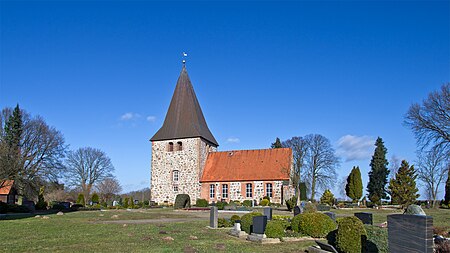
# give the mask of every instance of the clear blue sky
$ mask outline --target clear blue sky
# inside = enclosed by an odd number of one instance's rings
[[[315,2],[233,2],[229,3],[187,2],[158,3],[141,1],[17,2],[0,1],[1,34],[0,41],[0,107],[13,107],[17,103],[31,114],[43,116],[48,123],[62,132],[71,149],[90,146],[104,150],[111,158],[125,192],[149,186],[151,150],[150,138],[162,125],[181,67],[181,52],[188,52],[187,68],[209,126],[220,145],[219,150],[268,148],[277,136],[283,139],[317,132],[329,138],[342,160],[338,181],[350,172],[352,165],[360,165],[365,183],[376,136],[384,138],[389,160],[393,155],[414,162],[416,146],[412,132],[402,125],[403,117],[412,102],[421,102],[428,94],[450,80],[450,1],[398,2],[345,1]]]

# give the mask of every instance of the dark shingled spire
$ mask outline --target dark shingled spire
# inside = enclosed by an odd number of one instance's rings
[[[155,141],[176,139],[187,138],[200,137],[217,146],[218,144],[208,127],[196,96],[185,66],[183,65],[171,102],[162,127],[159,130],[151,139],[151,141]]]

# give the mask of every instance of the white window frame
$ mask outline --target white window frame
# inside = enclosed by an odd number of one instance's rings
[[[215,184],[210,184],[210,199],[216,198],[215,197]]]
[[[270,197],[271,199],[273,196],[273,184],[271,183],[266,183],[266,196]],[[269,190],[270,188],[270,192]]]
[[[172,174],[173,174],[172,177],[173,182],[179,182],[180,177],[180,173],[179,170],[174,170]]]
[[[252,183],[247,183],[246,186],[246,197],[248,198],[252,198],[253,196],[253,190]]]
[[[173,185],[173,190],[174,192],[178,192],[179,190],[178,185]]]
[[[223,199],[227,199],[228,197],[228,184],[222,184],[222,197]]]

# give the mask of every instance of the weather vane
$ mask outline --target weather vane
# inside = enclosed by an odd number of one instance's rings
[[[187,53],[185,52],[181,53],[183,54],[183,59],[182,62],[184,66],[186,63],[186,61]]]

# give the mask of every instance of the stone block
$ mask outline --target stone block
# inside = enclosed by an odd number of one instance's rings
[[[294,209],[294,216],[295,216],[302,213],[302,208],[298,206],[295,206]]]
[[[433,253],[433,219],[429,216],[416,215],[398,214],[388,215],[388,243],[390,252],[414,252]]]
[[[256,234],[264,234],[267,223],[267,217],[265,216],[254,216],[253,219],[253,228],[252,232]]]
[[[363,223],[364,224],[374,225],[373,224],[373,217],[372,213],[362,212],[358,212],[353,215],[360,219]]]
[[[218,228],[218,207],[214,206],[212,208],[211,206],[210,213],[210,227],[213,228]]]
[[[266,207],[262,210],[264,210],[263,215],[267,217],[267,220],[272,220],[272,208],[270,207]]]

